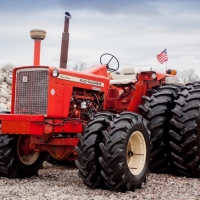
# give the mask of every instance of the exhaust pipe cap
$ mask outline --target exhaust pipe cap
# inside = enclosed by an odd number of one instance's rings
[[[72,18],[72,17],[69,12],[65,12],[66,17],[70,19]]]

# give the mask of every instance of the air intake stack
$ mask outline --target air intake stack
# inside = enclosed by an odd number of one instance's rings
[[[65,16],[64,31],[62,35],[61,53],[60,56],[60,68],[62,68],[66,69],[67,67],[68,54],[69,38],[69,31],[68,33],[69,27],[69,20],[71,19],[71,15],[67,12],[65,12]]]
[[[34,38],[35,43],[34,44],[34,58],[33,65],[35,66],[39,66],[40,64],[40,52],[41,40],[43,40],[46,36],[46,31],[39,29],[34,29],[30,31],[30,36],[33,40]]]

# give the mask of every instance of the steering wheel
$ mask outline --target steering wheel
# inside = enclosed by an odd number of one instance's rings
[[[101,55],[100,59],[100,63],[103,65],[102,61],[102,57],[106,55],[112,56],[111,57],[111,58],[107,64],[106,63],[107,67],[107,70],[113,72],[118,70],[119,66],[119,62],[117,58],[113,55],[109,53],[105,53]],[[109,68],[109,64],[112,60],[114,58],[117,62],[117,68],[113,69],[114,68]]]

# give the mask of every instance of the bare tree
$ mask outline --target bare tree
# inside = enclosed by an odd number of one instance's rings
[[[178,76],[174,76],[176,77],[166,77],[166,82],[169,83],[180,83],[181,82]]]
[[[195,69],[185,69],[187,70],[178,71],[177,75],[174,77],[168,77],[167,80],[168,83],[180,83],[185,84],[191,82],[192,82],[200,80],[200,77],[195,73]]]
[[[86,67],[86,63],[81,61],[76,61],[72,67],[70,67],[72,70],[77,71],[81,71],[85,69]]]
[[[185,70],[179,71],[177,75],[180,80],[180,82],[184,83],[185,84],[191,82],[197,81],[200,80],[199,76],[195,73],[195,69],[187,69]]]

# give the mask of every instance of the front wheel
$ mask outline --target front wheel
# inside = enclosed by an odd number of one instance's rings
[[[29,177],[33,175],[37,175],[39,169],[41,169],[43,161],[45,160],[46,154],[29,150],[29,146],[30,138],[29,136],[21,135],[7,135],[1,134],[0,137],[0,172],[2,176],[13,178],[18,177]]]
[[[116,117],[113,121],[110,131],[104,131],[104,142],[99,144],[103,155],[99,159],[100,165],[101,163],[103,170],[100,172],[105,181],[105,183],[110,189],[118,191],[133,191],[138,188],[140,188],[142,183],[145,181],[148,169],[150,153],[150,148],[149,139],[150,133],[147,128],[147,121],[137,114],[133,113],[125,112]]]

